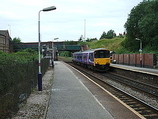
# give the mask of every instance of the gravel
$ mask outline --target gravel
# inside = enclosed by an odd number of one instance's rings
[[[111,80],[107,80],[108,84],[110,84],[121,89],[126,92],[138,98],[139,99],[140,99],[148,104],[149,104],[154,107],[157,108],[158,108],[158,99],[151,97],[150,97],[147,95],[143,93],[136,91],[129,87],[123,85],[117,82]]]
[[[43,83],[42,81],[43,90],[42,91],[38,91],[37,87],[35,90],[36,91],[33,91],[27,100],[27,103],[21,108],[20,109],[16,115],[11,118],[14,119],[45,119],[46,117],[47,110],[49,102],[50,96],[50,90],[52,85],[53,75],[53,70],[51,69],[49,69],[45,74],[42,79]]]

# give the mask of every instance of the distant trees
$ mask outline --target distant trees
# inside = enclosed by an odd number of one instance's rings
[[[101,36],[100,39],[111,39],[117,36],[116,35],[116,34],[114,30],[109,30],[107,33],[104,31]],[[97,38],[89,38],[85,39],[86,42],[90,42],[98,40]],[[84,38],[82,34],[78,40],[79,42],[83,42],[84,40],[83,41]]]
[[[104,31],[101,36],[100,39],[105,39],[103,38],[110,39],[111,39],[116,36],[116,34],[114,30],[109,30],[107,33]]]
[[[21,43],[21,39],[18,37],[19,38],[15,38],[17,37],[13,38],[12,43],[14,51],[15,52],[16,52],[18,51],[14,49],[20,49],[19,43],[20,44]]]
[[[64,45],[77,45],[77,43],[79,42],[75,41],[71,40],[73,41],[66,41],[65,40]]]
[[[83,40],[83,36],[82,34],[78,40],[80,42],[84,41]]]
[[[125,27],[127,32],[125,41],[123,42],[123,46],[128,49],[128,50],[133,51],[137,50],[139,47],[138,41],[135,40],[135,38],[137,38],[141,39],[143,43],[143,47],[145,47],[151,50],[158,50],[157,43],[158,45],[158,6],[158,0],[145,0],[132,9],[124,26]]]
[[[85,42],[90,42],[98,40],[97,38],[90,38],[84,39],[83,35],[82,34],[78,40],[80,42],[84,42],[85,39]]]
[[[15,38],[17,37],[13,38],[12,42],[15,43],[21,43],[21,39],[18,37],[19,38]]]
[[[86,42],[91,42],[99,40],[96,38],[87,38]]]

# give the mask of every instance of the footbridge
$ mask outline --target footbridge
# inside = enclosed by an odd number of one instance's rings
[[[76,52],[81,50],[81,46],[79,45],[64,45],[63,42],[58,43],[60,42],[55,43],[49,42],[41,42],[41,52],[43,48],[44,51],[48,51],[53,49],[52,48],[57,50],[58,51],[65,51]],[[23,43],[14,45],[14,51],[18,51],[29,48],[33,49],[37,51],[38,51],[38,42],[33,42],[35,43]]]
[[[69,51],[73,52],[80,51],[81,50],[81,46],[79,45],[58,45],[56,46],[58,51]]]

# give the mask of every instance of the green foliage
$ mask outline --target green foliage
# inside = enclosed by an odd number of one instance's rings
[[[101,36],[100,39],[106,38],[106,32],[104,31]]]
[[[18,52],[10,54],[6,53],[0,53],[0,66],[3,65],[13,65],[17,63],[25,63],[29,61],[33,61],[38,58],[37,56],[37,52],[31,49],[25,49],[25,50]]]
[[[99,40],[96,38],[87,38],[86,42],[93,42]]]
[[[101,48],[105,48],[115,52],[115,53],[119,54],[123,54],[128,53],[128,54],[132,53],[139,53],[139,41],[136,40],[136,42],[138,46],[138,48],[133,52],[130,50],[128,50],[125,46],[124,48],[125,39],[127,38],[122,38],[116,37],[112,39],[104,39],[92,42],[79,42],[78,45],[88,45],[90,49]],[[153,53],[158,54],[158,51],[151,50],[151,48],[149,45],[147,48],[146,46],[143,50],[143,53]],[[130,45],[129,46],[130,48]]]
[[[12,42],[15,43],[21,43],[21,39],[18,37],[19,38],[15,38],[17,37],[13,38]]]
[[[107,37],[105,38],[110,39],[111,39],[115,37],[115,31],[113,30],[109,30],[107,33]]]
[[[38,66],[37,61],[33,61],[32,58],[36,58],[37,57],[36,53],[34,53],[28,49],[29,52],[27,52],[27,50],[22,52],[18,52],[14,54],[0,53],[0,98],[2,105],[0,105],[0,117],[3,118],[7,115],[11,114],[10,113],[10,112],[15,113],[19,107],[20,103],[24,103],[21,101],[26,101],[27,95],[28,96],[29,96],[32,90],[37,86],[37,82]],[[42,74],[45,75],[43,74],[47,71],[49,64],[50,66],[50,60],[47,58],[44,59],[43,58],[41,62],[42,66]],[[20,97],[21,95],[25,95],[26,97]],[[27,56],[28,54],[29,56],[29,57]],[[24,59],[25,57],[25,61]]]
[[[77,45],[78,42],[76,41],[66,41],[65,40],[64,45]]]
[[[120,38],[116,37],[117,38],[109,39],[104,39],[92,42],[84,42],[80,43],[82,42],[78,43],[81,45],[85,45],[85,44],[89,46],[90,49],[100,48],[104,48],[108,49],[112,51],[116,51],[115,52],[121,47],[123,46],[119,45],[123,42],[121,41],[124,41],[124,38]]]
[[[0,54],[3,54],[5,52],[0,51]]]
[[[23,76],[26,76],[28,72],[27,73],[28,69],[27,67],[28,65],[32,66],[32,70],[33,68],[33,65],[31,64],[35,63],[35,59],[37,59],[37,53],[33,52],[34,51],[27,49],[29,50],[26,50],[22,52],[12,53],[13,54],[3,53],[1,51],[0,56],[0,73],[1,71],[0,76],[0,94],[5,93],[5,91],[6,91],[10,90],[11,86],[16,85],[14,84],[15,82],[15,76],[17,80],[16,79],[17,83],[20,79],[22,81],[25,77]],[[28,68],[31,69],[31,67]],[[27,52],[30,51],[32,52]],[[34,71],[30,71],[32,72]]]
[[[19,44],[21,43],[21,39],[18,37],[19,38],[15,38],[17,37],[13,38],[12,43],[12,47],[13,45],[14,52],[18,52],[14,49],[20,49],[20,45]]]
[[[28,49],[24,49],[19,52],[23,52],[33,54],[37,54],[37,51],[30,48],[26,48]]]
[[[111,39],[115,37],[116,35],[114,30],[109,30],[107,33],[104,31],[101,36],[100,39]]]
[[[60,53],[59,51],[59,56],[66,57],[71,57],[71,52],[67,51],[61,51]]]
[[[114,50],[116,52],[114,53],[121,54],[126,54],[124,53],[128,54],[133,53],[127,50],[127,49],[122,46],[119,46],[118,48]]]
[[[80,42],[84,41],[83,40],[83,36],[82,34],[78,40]]]
[[[78,45],[88,45],[90,43],[88,42],[80,42],[82,41],[78,42],[77,46]]]
[[[145,0],[132,9],[130,13],[126,23],[125,22],[125,26],[127,33],[127,35],[125,40],[123,44],[122,45],[130,51],[136,52],[139,48],[139,44],[138,41],[135,40],[135,38],[138,38],[142,40],[143,44],[143,48],[149,47],[148,48],[148,50],[152,51],[150,50],[158,51],[158,46],[157,48],[158,40],[158,6],[158,0],[151,0],[150,1]]]

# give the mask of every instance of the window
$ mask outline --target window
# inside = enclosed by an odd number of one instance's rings
[[[98,50],[100,51],[95,51],[94,54],[95,58],[109,58],[110,56],[110,52],[107,50]]]
[[[90,61],[94,61],[93,53],[90,53],[89,56]]]

